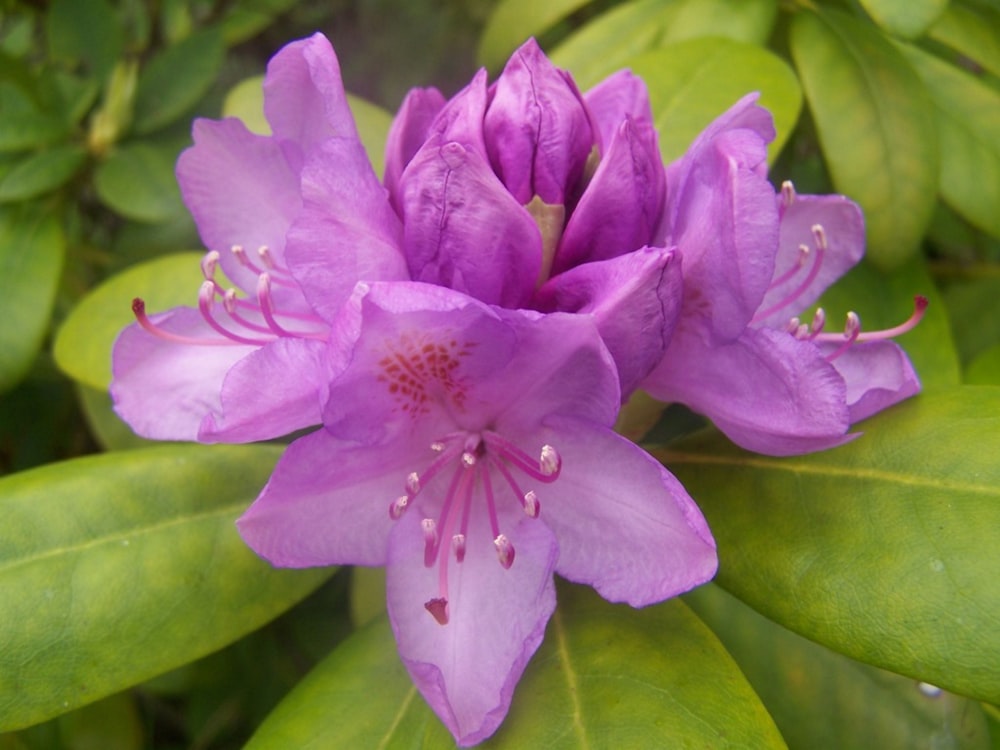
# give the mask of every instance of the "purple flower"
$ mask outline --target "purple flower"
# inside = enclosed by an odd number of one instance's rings
[[[678,482],[646,453],[610,430],[621,399],[616,369],[592,321],[586,316],[515,311],[489,306],[458,292],[420,283],[395,282],[359,286],[329,335],[337,357],[324,408],[324,428],[292,443],[259,498],[237,523],[246,542],[275,565],[296,567],[335,564],[386,565],[389,612],[401,656],[420,691],[462,745],[475,744],[493,733],[507,712],[515,685],[538,645],[555,604],[553,573],[594,586],[605,598],[641,607],[674,596],[710,579],[716,568],[715,545],[700,513]]]
[[[665,357],[641,386],[660,400],[682,403],[707,416],[736,443],[751,450],[778,456],[826,449],[852,439],[850,425],[918,392],[920,384],[905,353],[889,339],[917,325],[927,301],[918,296],[914,315],[903,325],[886,331],[862,332],[856,315],[849,315],[844,333],[827,333],[822,309],[805,325],[796,317],[864,255],[864,225],[858,206],[842,196],[797,196],[788,182],[777,196],[766,177],[766,144],[775,135],[770,117],[751,94],[710,125],[667,173],[669,199],[661,232],[683,255],[683,303],[679,321]]]
[[[485,302],[507,308],[585,313],[593,317],[615,359],[625,392],[631,390],[660,359],[669,340],[680,299],[680,267],[673,250],[653,242],[664,205],[665,178],[645,86],[627,71],[615,75],[581,95],[568,75],[552,66],[533,40],[520,47],[492,87],[482,70],[465,89],[448,101],[434,89],[416,89],[407,96],[389,134],[384,194],[372,174],[361,181],[365,189],[344,190],[343,164],[360,160],[355,144],[345,141],[324,144],[302,171],[303,211],[289,232],[289,256],[298,266],[318,271],[301,275],[307,298],[316,306],[328,297],[327,256],[363,257],[370,243],[383,247],[394,243],[413,279],[458,290]]]
[[[205,280],[199,293],[199,308],[179,308],[147,318],[141,299],[133,305],[139,322],[122,332],[114,348],[112,394],[117,412],[141,435],[157,439],[241,442],[272,438],[321,422],[317,392],[322,382],[322,360],[330,320],[360,277],[372,280],[407,277],[406,267],[395,248],[370,244],[362,255],[350,258],[356,265],[328,278],[323,305],[309,305],[286,257],[286,234],[301,209],[300,177],[303,166],[324,143],[350,143],[355,161],[340,164],[339,174],[351,181],[354,170],[369,169],[343,90],[337,60],[327,40],[319,35],[287,46],[270,61],[264,85],[265,110],[273,135],[254,135],[237,119],[195,121],[194,146],[182,153],[176,169],[182,193],[209,251],[202,264]],[[222,288],[215,280],[218,265],[243,294]]]

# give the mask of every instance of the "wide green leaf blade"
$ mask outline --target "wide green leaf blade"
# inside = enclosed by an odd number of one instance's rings
[[[0,296],[0,385],[0,394],[12,387],[26,374],[40,349],[47,330],[65,254],[65,239],[56,216],[42,206],[33,204],[0,207],[0,278],[4,279],[3,292]]]
[[[516,691],[510,713],[495,736],[480,746],[487,748],[752,747],[784,748],[782,739],[738,669],[710,631],[678,600],[641,610],[606,603],[588,588],[565,586],[559,590],[560,602],[539,650],[528,667]],[[332,747],[453,748],[454,741],[416,692],[396,652],[389,627],[383,618],[359,631],[337,649],[284,700],[249,743],[247,750],[328,748]]]
[[[158,312],[180,305],[196,306],[198,290],[204,279],[200,266],[201,256],[197,253],[177,253],[136,265],[104,282],[80,301],[57,331],[53,352],[56,362],[65,373],[81,383],[100,390],[106,390],[111,380],[111,353],[114,340],[123,328],[135,321],[131,307],[132,299],[142,297],[149,312]]]
[[[552,0],[544,3],[533,0],[500,0],[494,8],[480,38],[477,56],[479,63],[493,71],[501,69],[513,51],[530,37],[540,35],[562,19],[591,2],[591,0]]]
[[[742,452],[712,431],[655,452],[699,502],[718,541],[720,570],[717,581],[726,589],[783,626],[852,657],[962,694],[996,702],[1000,695],[1000,563],[1000,403],[1000,388],[962,386],[926,392],[865,422],[862,437],[841,448],[809,456],[776,458]]]
[[[706,585],[683,597],[686,603],[713,629],[758,693],[790,747],[814,750],[870,750],[874,748],[906,748],[910,750],[935,750],[946,747],[956,750],[990,750],[990,736],[983,710],[976,701],[947,693],[931,686],[851,659],[796,635],[764,617],[716,586]]]
[[[996,344],[981,353],[971,360],[966,370],[965,377],[965,382],[969,384],[989,385],[1000,386],[1000,344]]]
[[[48,54],[51,59],[71,66],[81,61],[88,66],[90,75],[99,80],[103,80],[123,50],[123,36],[115,10],[107,0],[54,0],[45,15]]]
[[[944,44],[977,63],[995,76],[1000,76],[1000,7],[990,7],[986,5],[964,5],[957,2],[951,2],[946,10],[928,32],[931,38]]]
[[[30,154],[14,163],[0,167],[0,203],[32,199],[57,188],[65,183],[80,169],[87,157],[87,153],[82,147],[72,145],[58,147]]]
[[[968,73],[910,45],[900,46],[903,52],[922,78],[930,93],[936,109],[941,158],[940,189],[942,198],[957,212],[974,225],[996,237],[1000,237],[1000,124],[1000,91]]]
[[[555,64],[570,70],[581,89],[587,89],[608,75],[627,66],[629,59],[659,46],[702,36],[717,36],[760,45],[767,37],[775,19],[777,4],[775,0],[649,0],[634,0],[616,7],[599,16],[566,38],[549,56]]]
[[[196,103],[212,85],[223,62],[225,49],[220,31],[215,28],[208,28],[193,33],[182,41],[168,48],[152,59],[139,75],[136,93],[133,126],[136,133],[143,134],[152,132],[176,120]]]
[[[148,141],[130,143],[114,150],[95,170],[94,183],[98,195],[104,204],[122,216],[137,221],[153,223],[165,222],[185,211],[175,176],[174,169],[178,151],[174,144],[154,144]]]
[[[796,124],[801,107],[802,97],[795,75],[785,62],[771,52],[754,45],[721,38],[702,38],[672,44],[629,60],[627,66],[644,79],[648,87],[656,124],[660,134],[660,145],[664,160],[668,162],[680,157],[700,131],[743,96],[753,91],[761,92],[760,103],[772,112],[777,130],[776,140],[769,146],[770,158],[775,158]]]
[[[791,20],[790,47],[815,122],[826,162],[836,189],[857,201],[865,211],[869,258],[882,268],[895,268],[916,252],[932,217],[938,186],[939,157],[933,105],[922,82],[899,51],[875,29],[843,13],[831,10],[820,13],[801,11]]]
[[[181,446],[105,454],[29,470],[0,480],[0,506],[5,523],[0,542],[0,731],[20,728],[80,706],[209,653],[265,623],[304,596],[328,575],[329,570],[277,571],[255,556],[240,540],[233,523],[264,484],[280,449],[267,446]]]
[[[924,34],[927,30],[941,15],[949,4],[949,0],[860,0],[860,3],[877,24],[891,34],[907,38],[915,38]]]

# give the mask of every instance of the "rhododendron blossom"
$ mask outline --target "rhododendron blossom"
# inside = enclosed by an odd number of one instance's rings
[[[714,544],[701,514],[676,479],[646,453],[611,430],[621,398],[616,369],[593,323],[585,316],[512,311],[490,307],[463,294],[419,283],[362,284],[330,335],[342,358],[329,386],[323,429],[292,442],[258,500],[237,523],[247,544],[276,565],[294,567],[335,564],[386,565],[389,612],[401,656],[421,692],[461,744],[473,744],[491,735],[506,714],[515,684],[540,641],[555,604],[552,573],[593,586],[607,599],[643,606],[674,596],[710,579],[717,568]]]

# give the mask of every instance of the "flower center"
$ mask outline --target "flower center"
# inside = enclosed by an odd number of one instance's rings
[[[267,247],[260,247],[257,254],[263,267],[250,260],[242,247],[235,244],[230,250],[243,266],[257,274],[256,299],[239,298],[234,288],[224,289],[214,280],[220,256],[217,251],[209,251],[200,263],[205,280],[200,287],[198,308],[203,318],[218,336],[189,336],[172,332],[153,322],[146,314],[144,301],[140,298],[133,299],[132,309],[139,325],[157,337],[177,343],[192,345],[240,345],[261,346],[281,338],[305,338],[326,340],[329,328],[321,318],[309,313],[277,310],[271,285],[299,289],[288,270],[276,265]],[[223,315],[217,315],[216,301],[221,299]]]
[[[480,432],[461,431],[444,436],[431,444],[430,449],[438,455],[422,473],[410,472],[405,483],[405,493],[388,506],[391,520],[400,519],[417,497],[442,473],[451,473],[437,516],[422,518],[421,525],[424,541],[424,564],[428,567],[438,566],[438,594],[425,603],[425,608],[442,626],[448,623],[448,571],[453,556],[455,565],[465,560],[471,514],[486,511],[494,549],[501,567],[508,570],[514,562],[515,549],[508,536],[500,528],[498,501],[503,498],[494,489],[494,480],[499,477],[507,486],[525,514],[533,519],[539,516],[540,502],[534,490],[523,491],[516,475],[520,473],[536,481],[548,484],[557,480],[561,470],[561,457],[551,445],[543,445],[537,460],[497,433],[487,430]]]

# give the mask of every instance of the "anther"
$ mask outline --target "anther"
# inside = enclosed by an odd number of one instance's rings
[[[539,471],[545,476],[553,476],[559,474],[561,467],[561,458],[555,448],[550,445],[543,445],[540,455],[539,462]]]
[[[410,499],[410,497],[404,495],[396,499],[389,507],[389,515],[392,520],[399,520],[407,509]]]
[[[424,518],[421,522],[425,543],[424,563],[426,567],[430,567],[434,564],[437,553],[438,535],[436,522],[430,518]]]
[[[417,472],[411,472],[406,479],[405,488],[408,494],[412,497],[419,493],[421,487],[420,478]]]
[[[249,268],[251,264],[247,258],[243,246],[237,244],[231,246],[230,251],[232,254],[242,266]]]
[[[423,604],[427,610],[441,626],[447,625],[449,620],[448,611],[448,600],[444,598],[434,598]]]
[[[275,265],[268,246],[263,245],[258,248],[258,254],[265,267],[270,270],[274,270],[276,266]]]
[[[457,562],[460,563],[464,561],[466,550],[466,535],[459,533],[452,536],[452,548]]]
[[[784,208],[790,207],[794,202],[796,198],[796,192],[793,183],[787,180],[781,184],[781,199]]]
[[[462,452],[461,460],[464,467],[468,469],[473,467],[476,465],[477,461],[476,455],[468,451]]]
[[[204,278],[209,281],[213,281],[220,257],[218,252],[213,250],[205,254],[201,261],[201,268]]]
[[[827,239],[824,228],[821,224],[816,224],[811,227],[817,249],[825,252],[828,248]]]
[[[501,533],[494,539],[494,543],[498,556],[499,562],[504,569],[509,569],[513,564],[515,553],[514,547],[510,541],[505,535]]]
[[[526,514],[531,518],[537,518],[540,511],[540,504],[537,495],[533,490],[530,490],[523,495],[523,508]]]

